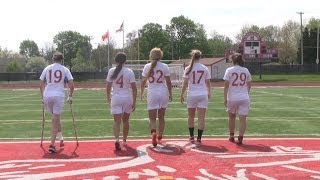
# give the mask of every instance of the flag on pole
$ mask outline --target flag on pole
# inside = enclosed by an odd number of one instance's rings
[[[118,32],[122,32],[124,29],[124,23],[122,23],[119,29],[115,31]]]
[[[102,36],[102,41],[105,41],[107,38],[108,40],[109,32],[105,32]]]

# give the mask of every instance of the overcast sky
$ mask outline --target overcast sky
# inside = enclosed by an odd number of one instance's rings
[[[54,37],[58,32],[69,30],[76,31],[84,35],[93,36],[91,43],[95,46],[101,42],[101,37],[103,33],[109,30],[112,37],[115,39],[118,46],[122,46],[122,33],[115,33],[123,21],[125,32],[136,30],[149,22],[161,24],[165,28],[172,18],[183,15],[197,23],[204,24],[208,36],[214,30],[233,39],[244,24],[254,24],[261,27],[269,25],[280,25],[289,20],[300,22],[300,17],[296,12],[304,12],[303,17],[303,21],[305,24],[310,17],[320,18],[320,0],[209,0],[160,0],[156,1],[148,0],[43,0],[1,0],[1,8],[0,12],[1,22],[0,44],[1,48],[8,48],[9,50],[18,51],[20,42],[27,39],[35,41],[41,49],[48,43],[52,43]]]

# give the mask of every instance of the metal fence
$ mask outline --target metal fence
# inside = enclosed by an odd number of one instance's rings
[[[267,65],[256,63],[252,63],[244,65],[250,70],[251,74],[287,74],[319,74],[320,76],[320,69],[319,65],[315,64],[299,65]],[[0,81],[5,82],[5,81],[9,82],[18,81],[27,81],[25,82],[39,80],[41,73],[37,72],[39,73],[0,73]],[[102,80],[106,79],[107,75],[107,72],[72,72],[75,81],[89,81]],[[141,76],[142,70],[140,69],[135,69],[137,70],[133,70],[135,75],[136,80],[141,78]]]
[[[320,74],[320,69],[319,65],[315,64],[297,65],[274,65],[266,64],[252,63],[248,64],[250,63],[244,65],[247,67],[251,74],[260,74],[260,72],[263,74],[308,74]]]

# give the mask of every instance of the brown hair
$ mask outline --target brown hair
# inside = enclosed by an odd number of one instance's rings
[[[147,74],[147,77],[150,77],[152,73],[154,68],[159,60],[161,60],[161,59],[163,55],[163,53],[160,48],[154,47],[156,48],[154,48],[150,51],[149,58],[151,60],[152,60],[150,69],[149,70]]]
[[[63,54],[61,52],[57,51],[53,54],[52,60],[55,62],[62,62],[62,61],[64,58]]]
[[[117,78],[118,75],[121,70],[123,65],[126,61],[126,54],[121,52],[120,52],[116,54],[115,58],[115,62],[118,63],[111,77],[111,79],[113,79]]]
[[[244,60],[241,54],[239,53],[234,53],[231,57],[232,61],[234,65],[244,66]]]
[[[186,75],[188,75],[191,71],[193,67],[194,63],[195,60],[199,60],[201,58],[202,52],[199,50],[195,50],[197,49],[193,50],[192,49],[191,54],[192,60],[191,58],[191,63],[187,68]]]

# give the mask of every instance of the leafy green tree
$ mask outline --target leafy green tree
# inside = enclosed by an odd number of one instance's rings
[[[278,45],[281,38],[280,37],[280,28],[276,26],[271,25],[264,27],[260,27],[256,25],[244,25],[241,29],[240,31],[241,32],[236,35],[236,40],[238,44],[248,32],[254,32],[258,33],[265,42],[267,48],[276,48]]]
[[[303,34],[303,63],[306,64],[315,64],[316,62],[316,50],[317,44],[316,46],[317,40],[317,29],[310,29],[306,26],[304,29]],[[298,59],[300,60],[299,63],[301,63],[301,44],[299,40],[299,42]]]
[[[76,58],[74,58],[71,60],[73,65],[71,71],[74,72],[93,72],[95,71],[95,67],[94,66],[91,62],[86,60],[83,55],[84,54],[80,49],[77,53]]]
[[[99,44],[96,49],[94,49],[92,50],[91,61],[97,71],[101,72],[105,72],[105,71],[108,67],[110,68],[112,67],[112,63],[115,55],[116,50],[115,49],[115,45],[114,41],[110,40],[109,46],[108,48],[108,44]],[[109,52],[109,62],[108,59],[108,50]],[[108,49],[109,47],[109,51]]]
[[[31,57],[28,61],[25,66],[27,72],[41,72],[47,65],[47,64],[46,60],[42,57]]]
[[[25,40],[20,43],[20,52],[18,52],[22,55],[24,55],[28,58],[36,56],[39,56],[40,55],[39,50],[37,45],[34,41],[30,40]]]
[[[248,33],[251,32],[255,32],[259,33],[260,29],[261,28],[256,25],[249,25],[247,24],[245,25],[241,28],[239,33],[236,35],[236,39],[237,43],[240,43],[241,42],[243,37]]]
[[[11,62],[7,64],[6,68],[6,72],[12,73],[23,72],[23,69],[21,65],[15,60],[11,61]]]
[[[169,33],[171,37],[172,43],[173,55],[174,59],[186,58],[190,58],[190,51],[193,49],[197,49],[201,50],[203,54],[208,54],[207,49],[208,51],[208,44],[206,40],[206,34],[202,24],[197,24],[191,20],[181,15],[182,16],[172,18],[170,23],[171,24],[166,26],[166,28]]]
[[[63,53],[64,55],[64,63],[72,69],[72,66],[71,59],[76,58],[79,49],[82,56],[86,61],[90,61],[91,49],[92,51],[92,46],[90,42],[90,36],[82,35],[78,32],[72,31],[62,31],[55,35],[53,41],[56,45],[57,46],[57,50]]]
[[[132,30],[134,31],[129,32],[126,37],[126,46],[124,51],[127,55],[127,59],[130,60],[135,60],[139,59],[140,55],[138,55],[138,52],[140,47],[138,48],[139,39],[138,35],[138,31]],[[128,63],[130,63],[129,61]]]
[[[296,64],[298,63],[297,58],[298,43],[300,39],[301,35],[300,34],[300,24],[297,22],[290,20],[286,22],[285,22],[283,26],[281,27],[280,34],[281,39],[277,48],[278,50],[279,58],[279,62],[282,64]]]
[[[208,42],[210,51],[209,51],[212,56],[215,57],[224,57],[225,52],[227,49],[231,49],[233,47],[233,43],[231,39],[223,35],[222,35],[215,31],[214,30],[211,34],[211,38],[208,39]]]
[[[170,49],[170,43],[169,39],[170,37],[167,31],[164,30],[160,24],[150,23],[146,23],[139,32],[140,33],[140,37],[139,41],[140,45],[140,59],[149,59],[149,51],[155,47],[161,48],[164,54],[163,59],[171,59],[170,56],[172,54],[168,54],[172,51],[168,50]]]
[[[43,48],[42,51],[42,58],[43,56],[48,64],[52,63],[52,59],[53,55],[56,50],[55,49],[54,44],[50,43],[46,43]]]
[[[320,19],[317,19],[313,17],[311,18],[310,18],[307,25],[305,26],[309,29],[317,29],[317,28],[320,24]]]

